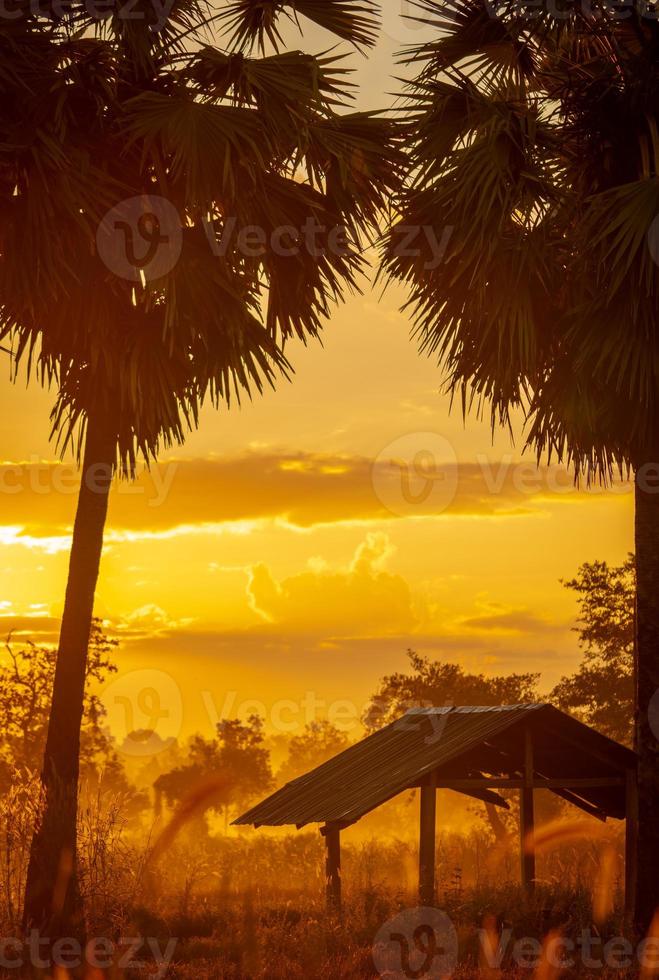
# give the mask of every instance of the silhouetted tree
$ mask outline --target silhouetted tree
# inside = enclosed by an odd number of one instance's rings
[[[264,743],[263,720],[254,714],[244,722],[237,719],[220,721],[217,726],[217,736],[213,739],[206,739],[197,734],[190,740],[188,760],[186,764],[158,777],[154,784],[155,793],[171,806],[178,804],[211,778],[223,777],[221,790],[214,794],[212,809],[223,812],[226,831],[231,812],[243,809],[258,795],[265,792],[272,787],[273,783],[269,752]]]
[[[278,782],[286,782],[292,780],[318,766],[347,748],[350,743],[347,733],[341,731],[328,720],[316,720],[307,724],[301,734],[291,737],[288,743],[288,754],[277,773]]]
[[[207,400],[217,405],[260,391],[290,369],[283,350],[286,339],[317,337],[333,303],[354,287],[366,263],[363,249],[398,183],[399,159],[393,122],[378,114],[349,111],[351,90],[342,54],[281,51],[280,22],[298,25],[301,16],[359,48],[375,43],[378,5],[371,0],[229,0],[213,14],[198,0],[174,0],[158,22],[157,6],[118,0],[102,19],[93,19],[84,0],[73,0],[49,20],[47,7],[21,9],[21,21],[39,33],[39,44],[22,52],[21,74],[3,73],[0,286],[0,336],[10,339],[16,364],[21,360],[59,388],[52,424],[64,447],[71,444],[82,459],[82,479],[73,535],[43,773],[46,806],[33,843],[25,900],[25,926],[52,924],[55,892],[62,860],[71,858],[74,869],[56,915],[62,923],[80,917],[75,882],[76,823],[80,736],[89,634],[111,483],[115,470],[132,477],[139,459],[154,459],[160,449],[182,441]],[[5,54],[24,29],[5,17],[0,24]],[[210,22],[223,34],[223,48],[210,43]],[[150,264],[162,248],[177,261]],[[103,223],[106,210],[120,207]]]
[[[576,630],[585,657],[575,674],[562,678],[551,694],[551,700],[607,735],[629,745],[633,738],[633,703],[635,564],[631,554],[622,565],[612,567],[602,561],[582,564],[575,578],[563,584],[578,594],[580,613]]]
[[[6,791],[14,781],[28,781],[40,772],[46,739],[56,662],[56,649],[28,642],[15,643],[9,637],[5,646],[8,663],[0,666],[0,715],[5,721],[0,749],[0,791]],[[96,796],[110,794],[121,797],[124,811],[138,812],[147,805],[147,797],[132,787],[110,734],[105,725],[106,711],[97,693],[93,690],[117,670],[112,658],[118,642],[104,633],[100,620],[95,619],[91,628],[80,745],[81,780],[88,794]]]
[[[487,676],[483,674],[471,674],[458,664],[423,656],[409,649],[407,653],[411,670],[385,676],[380,682],[378,689],[370,701],[364,719],[367,728],[376,729],[398,717],[406,711],[413,707],[456,705],[496,705],[539,701],[537,686],[540,674],[531,673]]]
[[[508,424],[515,411],[525,416],[529,446],[572,465],[576,473],[605,481],[634,470],[636,486],[636,575],[637,581],[635,743],[638,754],[639,821],[637,895],[637,930],[645,931],[659,903],[659,744],[652,727],[649,706],[659,687],[659,334],[656,330],[659,286],[657,218],[659,207],[659,24],[645,1],[632,0],[621,18],[613,6],[566,0],[564,4],[477,0],[416,0],[416,15],[436,30],[435,37],[405,54],[416,75],[410,84],[410,178],[384,259],[388,275],[407,284],[421,348],[441,362],[449,387],[465,408],[490,409],[493,424]]]
[[[363,720],[366,727],[374,730],[394,720],[410,708],[455,705],[495,705],[539,701],[537,686],[540,675],[531,673],[488,676],[468,673],[461,665],[418,655],[414,650],[407,650],[411,670],[384,676],[369,704]],[[484,803],[485,812],[492,831],[498,840],[507,837],[505,825],[494,806]]]

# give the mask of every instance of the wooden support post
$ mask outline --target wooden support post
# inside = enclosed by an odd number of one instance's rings
[[[435,902],[435,857],[436,835],[436,773],[431,773],[420,791],[420,826],[419,849],[419,898],[421,906],[433,906]]]
[[[524,786],[520,791],[520,836],[521,858],[521,881],[523,890],[527,898],[532,898],[535,889],[536,865],[535,847],[533,842],[534,826],[534,798],[533,781],[534,773],[533,748],[531,731],[527,728],[525,734]]]
[[[628,929],[633,928],[635,909],[635,897],[637,866],[638,812],[638,793],[637,774],[635,769],[627,770],[626,786],[626,817],[625,840],[625,921]]]
[[[335,823],[328,823],[320,832],[325,836],[326,854],[326,901],[328,913],[339,914],[341,910],[341,861],[340,838],[340,826]]]

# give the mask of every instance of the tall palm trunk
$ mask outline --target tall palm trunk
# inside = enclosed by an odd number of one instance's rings
[[[41,822],[33,838],[27,877],[23,925],[40,929],[44,937],[57,938],[56,932],[77,935],[83,930],[76,874],[76,834],[80,737],[86,675],[88,647],[110,487],[115,459],[115,441],[101,416],[88,419],[80,489],[72,541],[68,577],[42,774],[44,801]]]
[[[648,468],[638,467],[636,478],[636,503],[635,536],[637,587],[635,660],[635,747],[638,753],[638,801],[639,805],[638,864],[635,903],[635,915],[637,930],[644,935],[655,911],[659,906],[659,717],[650,715],[650,703],[659,689],[659,480],[647,476]]]

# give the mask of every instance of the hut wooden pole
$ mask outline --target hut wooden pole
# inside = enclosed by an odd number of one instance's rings
[[[421,785],[420,794],[420,826],[419,849],[419,898],[421,906],[433,906],[435,901],[435,857],[436,835],[436,799],[437,779],[435,773],[431,773],[425,784]]]
[[[637,864],[638,810],[638,797],[637,774],[635,769],[628,769],[626,776],[626,817],[625,840],[625,920],[629,929],[633,924],[635,909],[635,896]]]
[[[521,858],[521,882],[525,896],[530,899],[534,895],[536,872],[536,862],[535,847],[533,842],[534,826],[534,793],[533,786],[534,768],[532,735],[530,729],[526,727],[525,734],[524,786],[520,791],[520,836]]]
[[[325,836],[326,856],[326,901],[328,913],[339,914],[341,910],[341,859],[340,836],[340,826],[336,823],[327,823],[320,832]]]

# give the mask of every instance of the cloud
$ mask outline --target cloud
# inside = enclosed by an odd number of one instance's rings
[[[328,644],[338,637],[381,635],[413,629],[415,622],[409,586],[403,578],[387,571],[385,565],[393,550],[387,534],[371,533],[358,547],[349,566],[343,569],[331,569],[316,561],[304,571],[279,581],[275,580],[268,566],[262,563],[252,567],[248,587],[248,597],[252,607],[264,623],[278,629],[325,634]]]
[[[141,474],[136,483],[116,482],[111,497],[108,542],[136,540],[142,536],[192,532],[195,527],[215,534],[223,526],[230,526],[234,533],[250,533],[263,521],[277,520],[299,529],[341,522],[369,524],[408,517],[463,516],[499,518],[539,511],[549,501],[574,500],[576,495],[569,474],[559,468],[480,458],[472,462],[432,462],[421,433],[403,439],[414,451],[407,462],[384,450],[377,458],[320,452],[314,453],[261,448],[235,456],[164,461]],[[74,467],[35,460],[0,466],[0,512],[6,543],[52,551],[65,550],[75,513],[77,478]],[[618,493],[626,491],[626,485],[617,485]]]
[[[148,603],[132,611],[115,622],[107,624],[123,638],[131,638],[149,636],[156,636],[185,628],[191,625],[194,620],[190,618],[176,620],[171,617],[159,606],[153,603]]]
[[[56,534],[48,533],[50,529],[45,527],[32,529],[34,533],[30,533],[23,525],[0,525],[0,547],[16,546],[52,555],[70,550],[70,534]]]
[[[552,623],[538,616],[529,610],[524,608],[494,611],[461,620],[461,625],[470,629],[506,634],[510,633],[517,634],[534,634],[550,632],[566,628],[561,624]]]
[[[57,617],[46,615],[36,610],[34,614],[27,614],[5,615],[0,616],[0,636],[3,640],[11,634],[12,640],[19,643],[30,639],[37,644],[41,643],[52,644],[58,640],[60,621]]]

